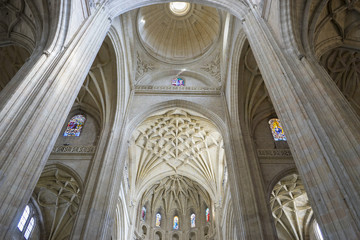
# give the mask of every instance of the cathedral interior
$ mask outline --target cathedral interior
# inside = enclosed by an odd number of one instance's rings
[[[63,240],[67,239],[146,240],[295,240],[360,239],[360,0],[195,0],[180,2],[163,0],[0,0],[0,239]]]

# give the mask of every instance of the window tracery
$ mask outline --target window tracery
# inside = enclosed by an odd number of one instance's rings
[[[28,239],[31,235],[35,226],[35,213],[31,205],[27,204],[25,208],[19,222],[17,226],[18,230],[21,232],[25,239]]]
[[[27,204],[26,206],[21,217],[19,222],[17,226],[20,231],[22,231],[29,217],[30,212],[30,208]]]
[[[31,236],[29,235],[31,234],[34,227],[35,222],[33,217],[32,217],[26,230],[24,235],[25,239],[27,239]]]

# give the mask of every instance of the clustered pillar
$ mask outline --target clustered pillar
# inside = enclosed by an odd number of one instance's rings
[[[303,180],[317,219],[326,238],[333,239],[360,239],[359,208],[360,202],[359,178],[360,172],[359,165],[360,153],[360,122],[347,100],[343,97],[330,77],[311,56],[296,56],[293,51],[287,51],[280,49],[263,19],[258,14],[255,8],[251,8],[251,10],[243,20],[243,26],[260,69],[266,86],[278,116],[282,119],[288,138],[289,145],[299,172]]]
[[[109,17],[105,8],[98,8],[96,12],[84,22],[70,43],[62,50],[44,54],[35,61],[32,68],[27,72],[16,74],[23,78],[16,87],[16,91],[10,96],[5,92],[1,94],[8,97],[1,103],[0,120],[1,137],[0,142],[0,207],[0,239],[9,239],[16,227],[23,210],[29,199],[49,156],[56,139],[94,59],[110,27]]]

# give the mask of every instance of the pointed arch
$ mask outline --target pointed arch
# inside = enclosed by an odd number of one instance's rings
[[[81,179],[77,173],[69,167],[62,164],[52,164],[45,167],[39,179],[34,191],[34,196],[36,199],[36,203],[38,204],[45,222],[49,222],[53,225],[45,225],[45,229],[46,235],[56,238],[65,238],[70,236],[71,230],[71,226],[74,224],[77,213],[81,203],[81,199],[83,192],[82,182]]]

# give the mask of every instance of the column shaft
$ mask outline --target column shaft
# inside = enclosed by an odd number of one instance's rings
[[[232,202],[234,210],[234,220],[237,227],[237,237],[240,239],[275,239],[270,222],[269,214],[265,200],[264,188],[263,187],[260,169],[257,165],[253,146],[244,142],[248,141],[252,141],[247,132],[241,130],[239,119],[234,119],[239,115],[235,113],[231,120],[232,124],[230,127],[231,130],[232,154],[227,154],[227,159],[233,158],[234,160],[228,162],[229,170],[229,179]]]
[[[304,183],[317,219],[326,239],[360,239],[360,200],[359,196],[360,190],[360,166],[359,162],[360,156],[360,122],[350,105],[342,95],[327,73],[321,69],[318,63],[314,61],[309,61],[305,58],[300,59],[291,51],[287,52],[280,48],[263,20],[253,8],[245,18],[243,25],[255,57],[257,61],[274,106],[278,115],[283,121],[286,135],[297,167]]]
[[[102,7],[85,21],[68,45],[60,52],[41,56],[30,71],[23,74],[16,74],[24,77],[11,95],[2,92],[2,96],[8,96],[1,105],[0,116],[0,169],[0,239],[7,239],[16,226],[24,207],[28,201],[36,184],[62,126],[68,114],[92,63],[108,31],[110,24],[107,11]]]

